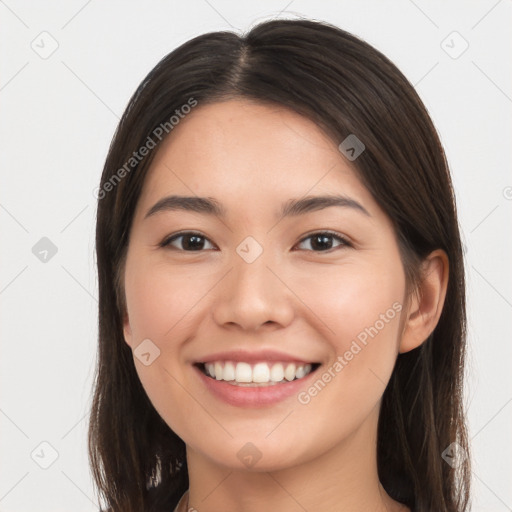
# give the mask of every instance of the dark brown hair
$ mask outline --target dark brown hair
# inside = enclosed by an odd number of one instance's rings
[[[454,467],[443,459],[442,452],[455,442],[469,454],[463,403],[463,387],[466,319],[463,254],[450,175],[443,148],[426,109],[411,84],[385,56],[361,39],[327,23],[305,20],[275,20],[259,24],[244,36],[229,32],[208,33],[188,41],[161,60],[140,85],[129,102],[112,141],[101,178],[97,212],[96,243],[99,286],[99,352],[89,430],[89,456],[98,493],[112,512],[172,510],[188,485],[184,443],[159,416],[147,396],[136,373],[132,353],[123,336],[124,297],[123,272],[131,224],[144,179],[157,147],[129,169],[125,163],[172,114],[192,99],[200,105],[238,97],[287,107],[314,121],[338,144],[352,133],[364,143],[366,150],[352,163],[358,175],[394,224],[409,286],[418,278],[421,261],[434,249],[443,249],[448,256],[450,273],[444,309],[433,333],[419,348],[399,355],[389,383],[384,393],[379,417],[377,456],[379,478],[390,496],[419,512],[462,512],[468,508],[470,473],[469,457]]]

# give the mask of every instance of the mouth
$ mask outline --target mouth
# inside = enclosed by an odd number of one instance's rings
[[[239,361],[213,361],[196,363],[195,366],[207,377],[215,381],[222,381],[233,386],[246,387],[266,387],[286,384],[295,381],[299,381],[314,372],[320,365],[320,363],[305,363],[281,362],[277,361],[252,363]]]

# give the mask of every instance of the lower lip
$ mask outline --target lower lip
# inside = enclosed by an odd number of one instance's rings
[[[311,379],[317,372],[318,368],[303,378],[288,382],[273,385],[253,387],[233,385],[221,380],[217,380],[207,376],[195,365],[194,370],[198,373],[201,380],[210,392],[223,401],[231,405],[241,407],[258,407],[275,404],[297,394],[306,386],[308,386]]]

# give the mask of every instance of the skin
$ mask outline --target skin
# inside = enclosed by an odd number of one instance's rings
[[[160,356],[147,367],[134,357],[139,378],[160,416],[186,442],[190,487],[190,506],[201,512],[248,512],[272,509],[287,512],[308,510],[335,511],[388,511],[409,510],[390,498],[379,483],[376,460],[377,425],[382,394],[391,375],[397,355],[419,346],[433,330],[440,315],[446,291],[448,265],[444,252],[435,250],[424,262],[424,278],[411,296],[406,296],[405,276],[393,226],[334,143],[311,121],[285,108],[238,99],[200,106],[187,116],[159,147],[144,184],[131,229],[124,278],[127,307],[124,323],[124,338],[133,350],[148,337],[160,349]],[[276,405],[245,409],[221,402],[205,388],[191,365],[202,355],[239,348],[279,350],[321,363],[319,376],[350,348],[352,341],[397,303],[403,307],[308,404],[302,404],[294,395]],[[276,216],[282,204],[294,198],[337,193],[354,199],[366,209],[369,216],[353,208],[331,207],[282,220]],[[159,199],[172,194],[215,198],[227,211],[225,219],[197,212],[165,211],[143,218]],[[187,251],[182,237],[166,248],[158,245],[172,234],[183,231],[198,232],[205,237],[201,251]],[[263,253],[251,264],[240,257],[235,248],[249,235],[261,245]],[[333,248],[314,247],[311,235],[329,230],[342,234],[352,245],[343,245],[336,237],[328,239]],[[236,455],[248,441],[261,452],[261,459],[249,469]]]

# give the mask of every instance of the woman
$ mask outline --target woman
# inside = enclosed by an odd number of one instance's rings
[[[459,512],[468,509],[470,461],[462,400],[465,340],[465,296],[463,260],[453,192],[444,152],[426,109],[410,84],[387,58],[363,41],[329,24],[304,20],[263,22],[243,37],[224,31],[196,37],[168,55],[149,73],[131,99],[112,142],[98,190],[97,255],[99,278],[99,357],[89,436],[91,466],[100,493],[109,511],[248,511],[261,510]]]

